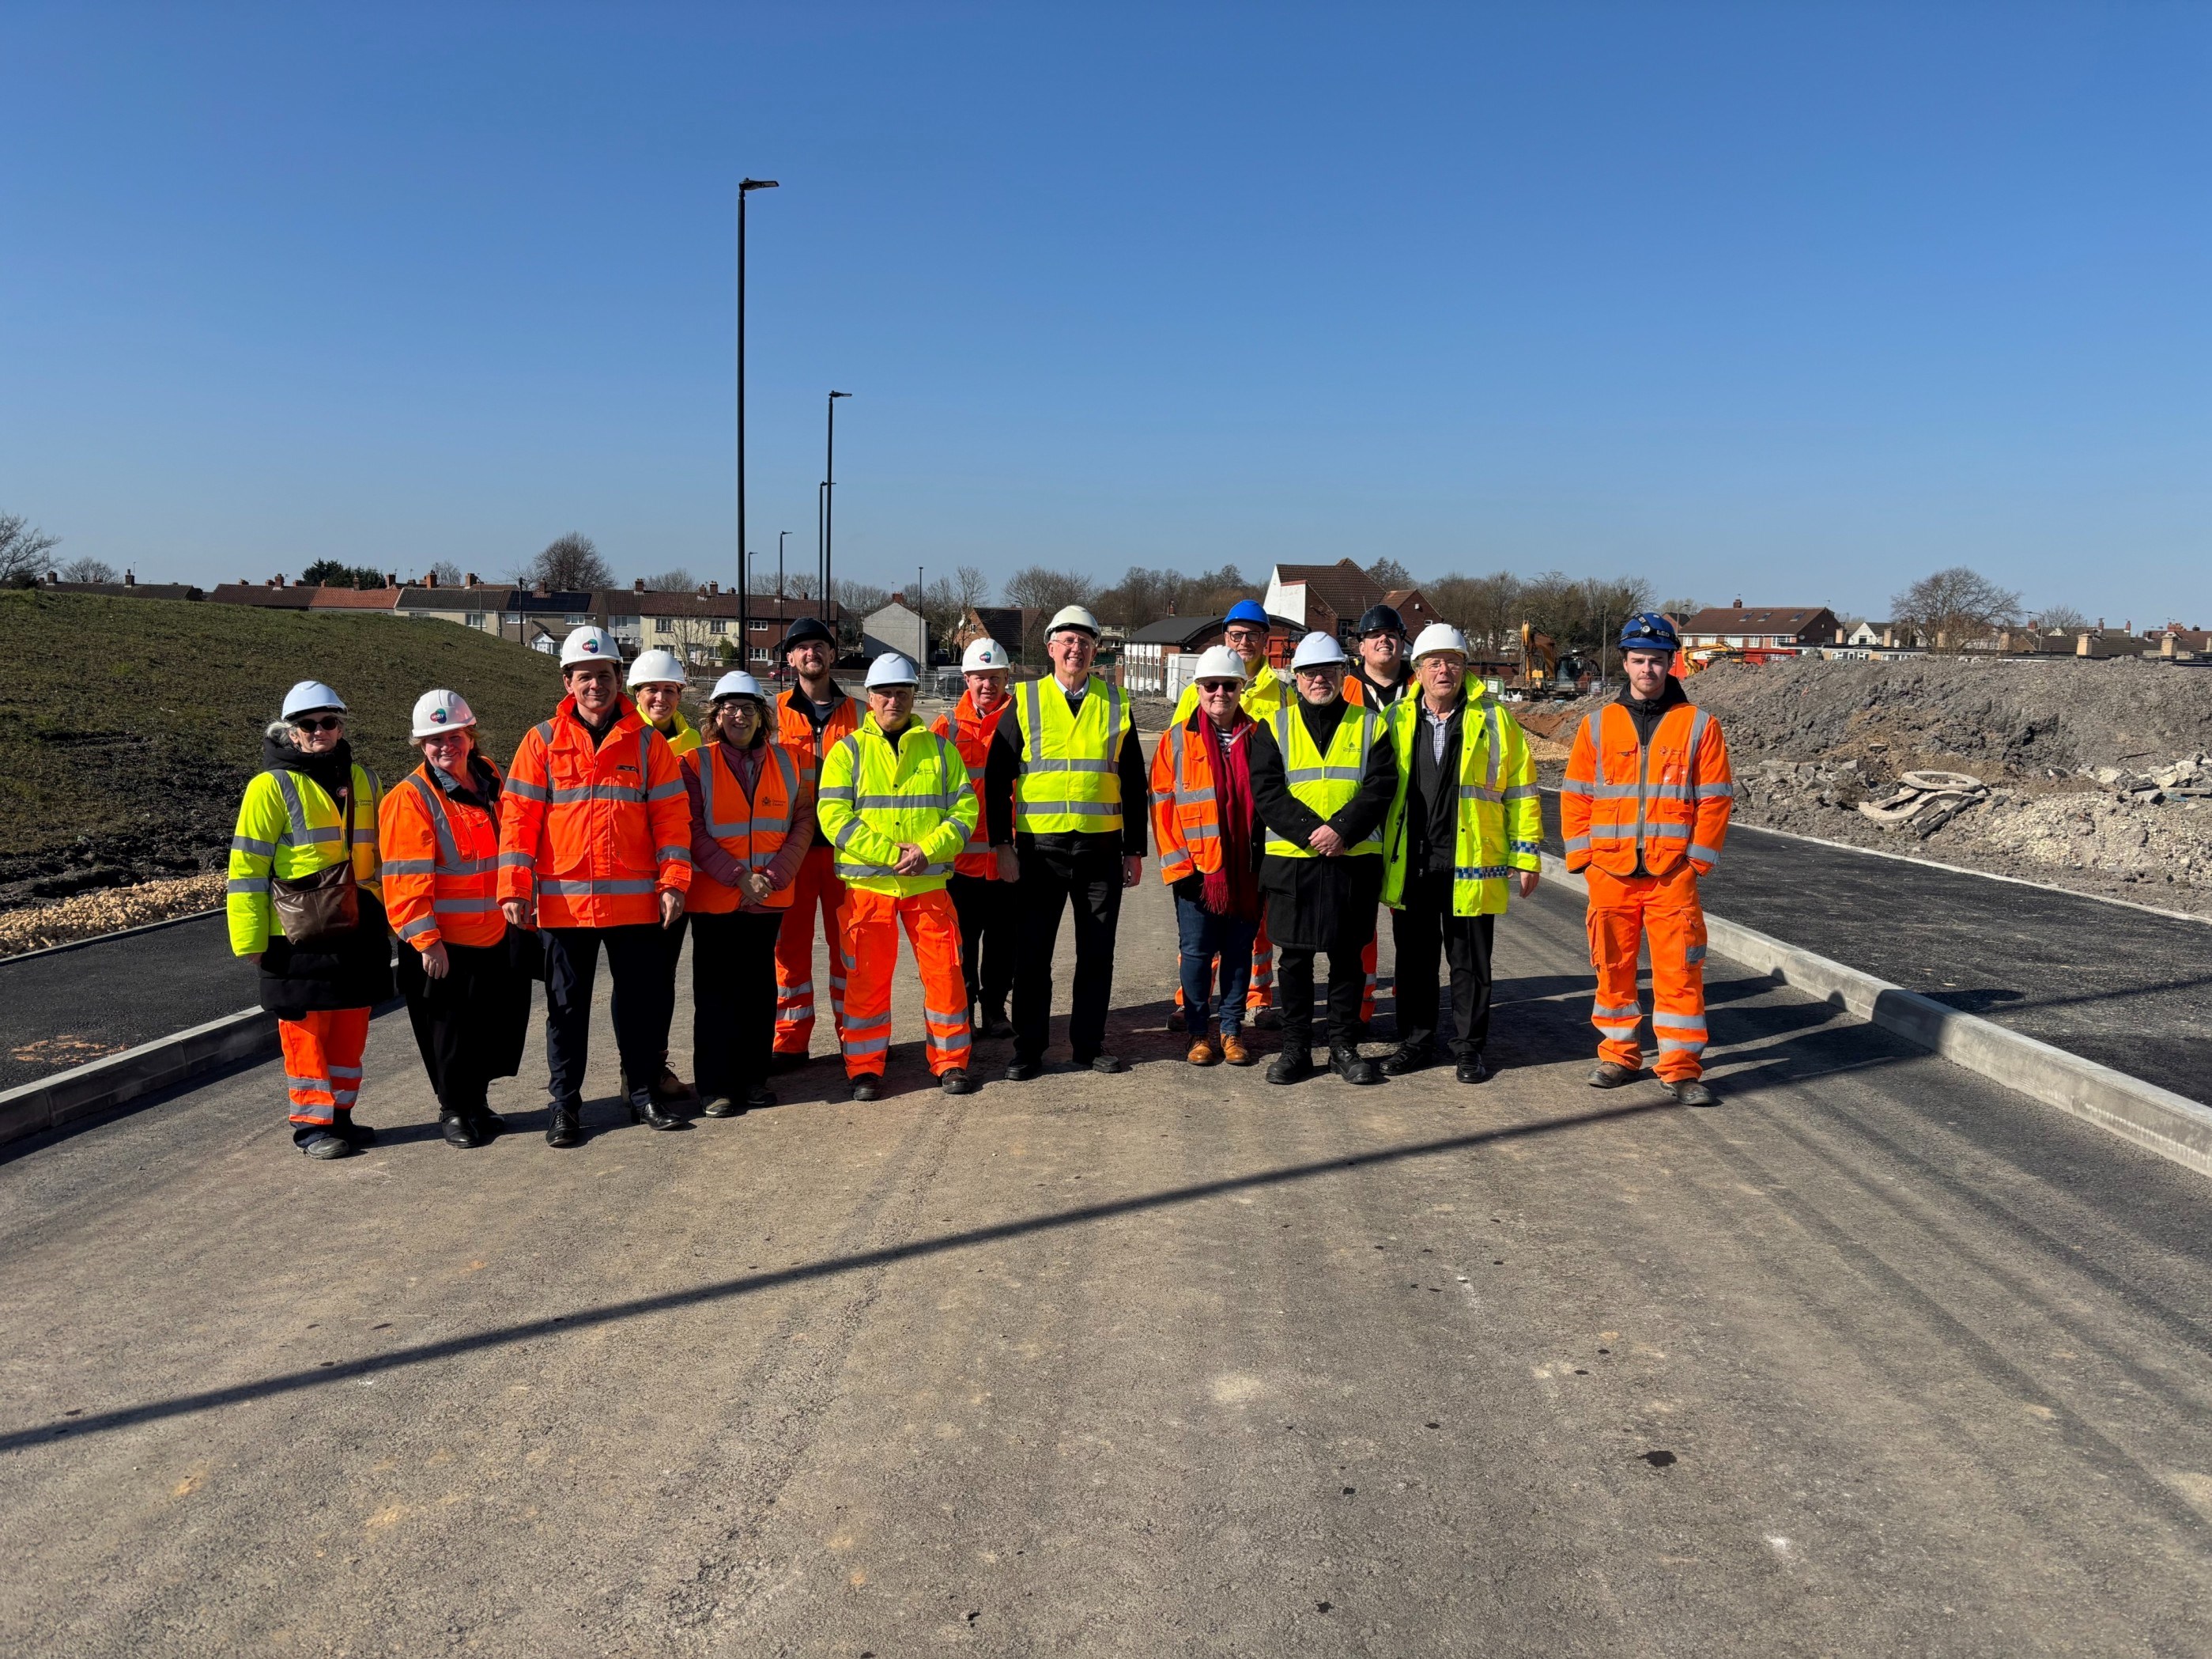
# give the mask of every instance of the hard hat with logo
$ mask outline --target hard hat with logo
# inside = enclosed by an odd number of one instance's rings
[[[870,690],[919,685],[919,674],[915,664],[902,653],[888,652],[877,657],[870,665],[866,672],[865,685]]]
[[[284,697],[280,713],[286,720],[310,713],[331,712],[345,713],[347,707],[334,689],[323,682],[303,680],[294,684]]]
[[[1618,642],[1618,648],[1623,651],[1638,650],[1671,654],[1680,650],[1680,641],[1672,619],[1662,613],[1644,612],[1631,617],[1625,623]]]
[[[658,684],[686,684],[688,678],[681,663],[673,653],[661,648],[652,648],[641,652],[633,663],[628,674],[627,687],[634,690],[641,685]]]
[[[446,732],[475,726],[476,718],[468,702],[453,690],[441,689],[428,691],[417,699],[413,708],[410,736],[416,738],[432,737]]]
[[[1248,599],[1238,601],[1230,608],[1224,617],[1224,626],[1237,623],[1255,624],[1264,629],[1269,625],[1269,619],[1263,604],[1256,600]]]
[[[1414,642],[1413,655],[1416,661],[1428,655],[1442,653],[1456,653],[1465,659],[1472,655],[1467,639],[1462,631],[1449,623],[1439,622],[1427,625]]]
[[[830,644],[834,651],[836,645],[835,637],[829,627],[817,617],[803,617],[793,623],[786,632],[782,647],[785,653],[799,645],[817,641]]]
[[[710,703],[717,703],[726,698],[743,696],[765,702],[765,695],[757,679],[750,673],[742,671],[733,671],[725,674],[716,683],[710,696]]]
[[[1378,604],[1369,608],[1360,617],[1357,629],[1358,636],[1363,639],[1376,634],[1386,634],[1406,638],[1406,629],[1402,617],[1397,610],[1387,604]]]
[[[962,664],[963,672],[1011,671],[1010,657],[1003,646],[988,636],[972,641],[964,651]]]
[[[1345,665],[1347,659],[1341,645],[1333,634],[1321,629],[1309,632],[1300,641],[1293,655],[1292,666],[1294,671]]]
[[[604,662],[618,666],[620,663],[619,647],[611,635],[599,627],[586,626],[573,629],[563,641],[560,653],[560,665],[563,670],[581,664]]]
[[[1233,648],[1224,645],[1211,647],[1200,654],[1193,678],[1197,682],[1216,679],[1234,679],[1241,683],[1249,679],[1248,671],[1243,659]]]
[[[1099,637],[1101,630],[1097,618],[1090,610],[1079,605],[1070,605],[1059,611],[1052,618],[1047,631],[1047,638],[1066,630],[1077,630],[1088,633],[1095,641]]]

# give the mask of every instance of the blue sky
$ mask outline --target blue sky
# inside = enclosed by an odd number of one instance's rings
[[[1646,575],[1664,595],[1827,604],[1876,615],[1912,576],[1953,562],[2114,622],[2212,617],[2212,9],[2183,5],[843,6],[51,7],[16,3],[0,13],[10,91],[0,113],[0,505],[147,579],[255,579],[325,554],[412,573],[442,557],[492,576],[568,528],[592,534],[619,571],[732,574],[732,191],[742,173],[781,179],[751,210],[750,542],[811,568],[824,392],[840,387],[838,571],[895,586],[923,567],[1243,565],[1392,554],[1420,574],[1505,568]]]

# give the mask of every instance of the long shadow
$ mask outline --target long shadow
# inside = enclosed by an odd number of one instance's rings
[[[1206,1182],[979,1228],[552,1316],[315,1368],[0,1434],[0,1452],[11,1451],[64,1436],[97,1433],[312,1389],[567,1332],[729,1300],[764,1291],[1132,1214],[1139,1214],[1226,1194],[1496,1144],[1681,1108],[1665,1097]]]

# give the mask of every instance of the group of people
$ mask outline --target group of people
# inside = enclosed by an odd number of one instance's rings
[[[1125,692],[1093,672],[1100,628],[1080,605],[1060,611],[1046,632],[1047,674],[1017,684],[995,641],[969,646],[958,706],[927,727],[913,713],[920,671],[896,653],[873,660],[859,702],[836,684],[831,631],[802,618],[785,641],[790,688],[775,697],[742,671],[715,684],[702,728],[684,716],[684,668],[669,652],[644,652],[624,675],[611,635],[578,628],[562,647],[562,701],[523,737],[502,776],[463,696],[438,689],[416,702],[410,735],[422,764],[390,789],[350,753],[343,697],[315,680],[291,688],[245,794],[231,848],[228,903],[234,951],[258,960],[263,1006],[278,1016],[295,1143],[312,1158],[344,1158],[374,1139],[353,1118],[371,1009],[403,994],[449,1143],[480,1147],[507,1127],[488,1105],[488,1085],[520,1071],[535,981],[544,982],[551,1146],[580,1146],[593,987],[604,945],[624,1102],[635,1121],[673,1130],[687,1101],[714,1118],[775,1103],[771,1075],[807,1061],[816,1018],[815,927],[828,942],[828,1000],[852,1098],[878,1099],[891,1039],[891,983],[902,930],[920,971],[927,1062],[945,1093],[972,1091],[977,1038],[1012,1040],[1008,1082],[1043,1072],[1059,927],[1072,908],[1076,962],[1066,1038],[1079,1068],[1122,1071],[1106,1039],[1120,908],[1156,838],[1179,930],[1179,1012],[1191,1065],[1252,1063],[1245,1021],[1282,1032],[1267,1080],[1287,1085],[1313,1075],[1316,956],[1327,955],[1327,1070],[1361,1085],[1450,1060],[1463,1084],[1486,1079],[1495,917],[1539,883],[1541,818],[1534,761],[1518,721],[1470,672],[1466,638],[1441,623],[1413,640],[1387,605],[1360,619],[1356,662],[1323,630],[1299,641],[1287,684],[1267,661],[1268,617],[1249,600],[1233,610],[1146,763]],[[1704,929],[1696,884],[1720,854],[1733,793],[1719,725],[1682,696],[1671,623],[1647,614],[1622,634],[1628,690],[1578,730],[1561,798],[1567,866],[1588,872],[1601,1088],[1640,1075],[1638,951],[1650,937],[1659,1078],[1686,1104],[1712,1103],[1702,1078]],[[1373,1013],[1377,921],[1388,909],[1396,962],[1397,1045],[1379,1063],[1360,1053]],[[672,1067],[668,1048],[680,955],[691,940],[696,1090]]]

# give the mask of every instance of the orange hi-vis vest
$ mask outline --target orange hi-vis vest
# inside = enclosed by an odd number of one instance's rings
[[[1616,702],[1583,720],[1577,733],[1561,790],[1561,823],[1567,867],[1577,872],[1589,866],[1624,878],[1638,872],[1664,877],[1686,860],[1700,875],[1709,872],[1720,857],[1732,808],[1733,786],[1726,746],[1717,720],[1687,702],[1670,708],[1657,724],[1648,750],[1639,744],[1634,719]]]
[[[386,794],[379,816],[384,897],[388,918],[399,937],[420,951],[440,941],[458,946],[480,948],[499,944],[507,927],[496,896],[500,826],[495,813],[446,795],[426,763]]]
[[[978,818],[965,850],[954,861],[955,874],[988,879],[997,879],[997,860],[988,843],[988,830],[981,811],[981,793],[989,751],[1000,720],[1013,706],[1011,696],[1006,696],[988,716],[979,714],[974,706],[972,692],[964,692],[952,715],[938,717],[932,728],[935,734],[953,742],[965,763],[971,792],[977,796]]]
[[[805,705],[807,701],[801,688],[794,684],[790,690],[774,700],[777,726],[774,738],[792,758],[800,778],[811,792],[818,788],[821,761],[827,750],[858,729],[862,713],[854,698],[841,693],[818,738]],[[826,854],[828,848],[817,838],[817,847]]]
[[[526,732],[511,764],[503,799],[498,892],[501,899],[536,899],[539,927],[600,927],[659,923],[659,889],[684,893],[691,880],[690,811],[678,763],[664,738],[641,720],[633,704],[623,698],[615,726],[596,747],[569,697],[563,700],[555,717]]]
[[[708,742],[681,757],[684,772],[699,780],[708,834],[738,864],[752,872],[764,871],[783,845],[793,827],[793,807],[801,793],[797,767],[784,747],[775,741],[763,744],[764,757],[750,801],[732,770],[723,743]],[[738,909],[743,896],[714,878],[705,869],[696,867],[686,900],[686,910],[718,915]],[[793,902],[795,889],[788,885],[759,901],[767,908],[787,908]]]
[[[1202,710],[1170,726],[1156,744],[1151,777],[1154,828],[1162,881],[1170,884],[1194,874],[1210,874],[1221,868],[1223,854],[1216,787],[1200,723],[1208,718]]]

